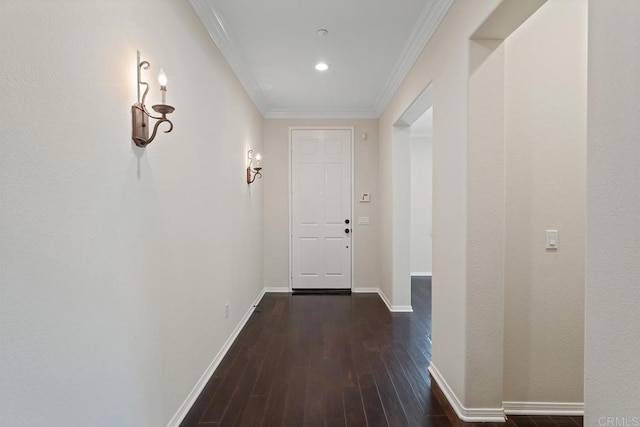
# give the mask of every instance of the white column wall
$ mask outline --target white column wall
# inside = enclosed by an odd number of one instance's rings
[[[586,329],[585,334],[585,426],[628,425],[640,425],[640,365],[637,358],[640,353],[640,48],[640,3],[634,0],[617,0],[608,2],[589,1],[588,102],[587,185]]]
[[[380,155],[380,194],[381,242],[391,242],[395,233],[392,225],[397,221],[393,218],[394,204],[398,200],[393,193],[393,165],[398,163],[393,159],[394,142],[394,124],[429,83],[433,82],[434,99],[433,174],[433,249],[433,298],[436,303],[433,308],[433,362],[463,405],[466,400],[466,220],[467,176],[466,172],[467,150],[467,87],[469,72],[469,39],[473,33],[500,2],[500,0],[481,2],[456,2],[380,118]],[[395,291],[396,286],[404,286],[405,282],[394,283],[397,273],[393,268],[394,255],[391,250],[392,245],[381,244],[381,287],[387,295],[394,294],[393,305],[408,305],[410,293],[405,290]],[[407,265],[405,277],[411,274]],[[408,248],[409,240],[407,235],[406,242]]]
[[[550,0],[506,39],[505,72],[506,220],[505,265],[505,401],[527,403],[534,402],[583,403],[585,225],[586,155],[587,4],[582,0]],[[559,229],[559,248],[554,251],[545,250],[545,233],[547,229]]]
[[[473,70],[469,79],[469,101],[467,183],[467,254],[466,265],[467,277],[466,334],[467,352],[466,371],[467,390],[466,407],[493,408],[499,413],[502,406],[503,392],[504,279],[505,205],[504,107],[505,99],[504,75],[505,45],[495,40],[475,40],[471,44],[471,66]]]
[[[412,128],[411,145],[411,188],[410,257],[410,270],[412,275],[420,275],[432,272],[432,167],[432,138],[428,136],[414,136]]]

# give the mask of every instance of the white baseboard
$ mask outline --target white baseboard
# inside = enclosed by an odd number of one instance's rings
[[[411,275],[411,277],[431,277],[432,275],[432,273],[430,272],[412,272]]]
[[[504,412],[503,408],[465,408],[439,371],[438,371],[432,361],[428,369],[431,375],[438,385],[460,419],[466,422],[505,422]]]
[[[379,293],[379,288],[369,288],[357,287],[359,288],[354,288],[352,289],[352,293]]]
[[[523,402],[505,401],[503,404],[504,412],[509,415],[547,415],[570,416],[584,416],[584,403],[569,403],[547,402]]]
[[[393,305],[391,309],[390,310],[391,312],[402,313],[412,313],[413,311],[412,306],[408,305],[409,306]]]
[[[289,287],[287,286],[283,286],[281,287],[266,287],[264,288],[264,292],[284,293],[290,293],[291,291]]]
[[[413,312],[412,308],[410,305],[406,306],[396,305],[392,305],[387,297],[381,289],[377,288],[377,292],[378,294],[385,304],[390,312]]]
[[[351,293],[377,293],[385,304],[390,312],[413,312],[412,307],[410,306],[403,306],[395,305],[397,306],[392,305],[384,293],[380,288],[366,288],[361,287],[357,288],[353,288]]]
[[[381,289],[378,289],[377,292],[380,297],[387,307],[389,311],[393,311],[392,309],[392,305],[384,293]]]
[[[167,427],[179,427],[182,422],[212,376],[214,372],[247,322],[254,311],[256,306],[261,300],[266,290],[263,288],[254,302],[249,308],[227,340],[200,378],[184,402],[167,425]]]

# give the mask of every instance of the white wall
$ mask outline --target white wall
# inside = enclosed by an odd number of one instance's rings
[[[583,402],[585,224],[586,158],[587,22],[587,4],[582,0],[549,0],[528,20],[506,39],[505,72],[506,218],[505,275],[505,335],[504,400],[514,402]],[[560,245],[558,251],[546,251],[545,246],[545,229],[558,229]]]
[[[410,246],[410,224],[411,180],[410,171],[411,153],[410,149],[411,139],[411,130],[409,126],[393,126],[393,145],[391,151],[392,171],[390,181],[392,197],[390,217],[393,232],[389,248],[391,256],[391,279],[385,286],[392,285],[391,293],[387,293],[383,285],[381,291],[389,298],[392,309],[397,310],[411,310]]]
[[[410,244],[410,267],[412,275],[421,275],[432,272],[432,142],[431,136],[416,136],[412,127],[411,150],[411,162],[410,166],[411,176],[411,203]]]
[[[587,189],[586,325],[585,332],[585,426],[623,425],[640,425],[640,365],[637,358],[640,353],[640,220],[640,28],[640,3],[634,0],[618,0],[611,2],[589,1]]]
[[[467,88],[469,64],[469,39],[473,33],[500,2],[500,0],[481,2],[456,2],[440,27],[391,101],[380,119],[380,201],[381,242],[391,242],[397,234],[393,228],[394,203],[398,202],[393,191],[394,181],[393,157],[394,147],[394,124],[432,80],[434,85],[433,188],[433,298],[436,303],[433,308],[433,362],[458,398],[466,402],[466,254],[466,230]],[[410,289],[395,287],[394,277],[409,277],[409,263],[405,271],[394,271],[394,255],[387,245],[381,245],[381,287],[387,295],[393,295],[393,304],[402,305],[410,304]],[[400,236],[409,248],[409,236]],[[502,405],[496,401],[491,405]]]
[[[370,203],[355,203],[353,222],[355,277],[354,288],[379,288],[379,269],[378,234],[379,220],[377,213],[380,201],[378,190],[377,157],[378,153],[377,120],[313,119],[264,119],[264,168],[262,182],[264,188],[264,286],[285,288],[289,286],[289,171],[289,127],[320,127],[341,126],[354,127],[354,200],[359,193],[368,192],[372,195]],[[370,217],[370,225],[357,225],[357,219],[360,215]],[[362,139],[363,134],[367,134],[367,140]]]
[[[115,0],[107,2],[8,0],[1,3],[0,47],[1,193],[1,302],[2,346],[1,374],[2,425],[76,426],[94,424],[117,426],[165,426],[182,404],[262,288],[262,181],[248,187],[245,180],[245,159],[247,147],[261,148],[262,119],[187,3],[168,0]],[[158,101],[156,77],[161,65],[169,77],[168,101],[175,106],[173,133],[160,135],[146,150],[132,146],[130,107],[136,99],[136,48],[153,67],[145,73],[152,85],[150,104]],[[230,317],[224,318],[224,302],[230,302]]]
[[[433,371],[445,384],[463,415],[471,417],[500,416],[505,398],[527,401],[580,402],[581,372],[582,255],[584,251],[584,189],[585,27],[584,8],[578,1],[552,0],[547,11],[531,17],[535,27],[516,28],[544,2],[540,1],[457,2],[380,119],[380,148],[382,241],[393,240],[392,251],[381,250],[382,287],[392,288],[393,304],[403,304],[407,296],[402,290],[395,252],[405,237],[401,228],[396,229],[399,200],[397,196],[398,163],[394,156],[404,150],[397,147],[402,135],[393,125],[431,80],[434,88],[433,277]],[[554,258],[542,248],[539,254],[520,253],[521,246],[539,249],[540,237],[544,238],[544,228],[561,227],[562,248]],[[508,296],[516,303],[529,306],[531,317],[516,320],[516,310],[509,310],[510,320],[505,320],[505,288],[513,285]],[[526,337],[535,330],[535,349],[520,341],[532,353],[522,360],[514,361],[515,337]],[[522,29],[523,35],[514,40],[510,51],[498,41]],[[551,156],[559,171],[549,174],[541,156]],[[509,325],[509,354],[504,354],[504,325]],[[537,379],[515,386],[516,379],[541,374]],[[567,353],[559,357],[547,350],[556,346]],[[534,200],[526,214],[519,210],[526,200]],[[547,300],[560,288],[563,294],[550,304]],[[536,185],[525,186],[522,179],[532,176]],[[548,215],[547,203],[558,206]],[[563,99],[553,103],[556,89]],[[523,136],[515,131],[523,128],[531,132]],[[527,215],[534,215],[535,222],[525,221]],[[481,34],[485,40],[468,40]],[[542,295],[539,301],[528,296]],[[542,52],[534,49],[541,42]],[[517,373],[510,369],[517,363]]]
[[[467,291],[466,310],[466,371],[467,395],[465,404],[469,407],[501,408],[503,396],[504,274],[505,209],[504,106],[505,93],[504,82],[505,49],[499,40],[475,40],[470,42],[470,66],[472,70],[469,77],[467,171],[467,217],[466,224],[467,244],[466,271]]]

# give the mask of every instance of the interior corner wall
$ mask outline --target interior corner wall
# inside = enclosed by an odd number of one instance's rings
[[[470,40],[470,57],[467,176],[467,215],[466,219],[467,247],[466,267],[467,275],[466,336],[467,406],[473,408],[491,408],[497,413],[501,412],[503,397],[503,370],[505,219],[505,154],[504,133],[505,89],[504,78],[505,48],[501,40]]]
[[[432,272],[432,244],[431,240],[432,232],[432,136],[414,136],[412,129],[411,144],[411,157],[410,161],[411,185],[410,254],[410,270],[412,275],[421,275]]]
[[[393,234],[393,190],[391,184],[393,165],[392,150],[394,142],[394,125],[413,102],[432,81],[434,89],[433,184],[433,297],[434,303],[432,316],[433,332],[433,352],[432,363],[464,406],[466,399],[466,246],[466,205],[467,115],[468,111],[467,96],[469,61],[469,38],[499,4],[500,0],[479,2],[455,2],[443,22],[382,114],[379,127],[380,196],[381,242],[391,242]],[[393,255],[388,244],[382,244],[380,264],[381,272],[381,286],[389,295],[393,286]]]
[[[411,130],[409,126],[393,126],[393,143],[391,157],[392,162],[391,181],[392,196],[391,211],[391,221],[392,237],[390,241],[391,245],[392,266],[391,275],[391,293],[384,293],[390,299],[392,310],[411,310],[411,281],[410,258],[410,205],[411,177],[410,173],[411,153],[410,149],[411,139]]]
[[[262,180],[264,187],[264,284],[265,288],[289,288],[289,247],[290,243],[289,234],[289,128],[294,127],[312,127],[325,128],[333,126],[354,127],[353,165],[354,185],[354,211],[352,221],[354,225],[354,288],[376,288],[380,287],[379,272],[378,229],[380,225],[378,210],[381,202],[378,191],[378,175],[377,171],[378,157],[378,121],[374,119],[265,119],[263,137],[264,143],[263,156],[265,168]],[[358,193],[371,193],[370,203],[357,203]],[[370,225],[361,225],[356,222],[359,216],[369,217]]]
[[[588,23],[589,29],[588,56],[587,227],[586,286],[585,370],[585,426],[624,425],[640,425],[640,365],[637,360],[640,350],[640,146],[640,28],[640,3],[635,0],[622,0],[607,2],[590,0],[588,4]]]
[[[247,187],[245,175],[247,149],[261,149],[263,119],[185,0],[113,0],[106,2],[3,0],[0,4],[1,236],[0,240],[1,300],[1,425],[78,426],[92,424],[116,426],[167,426],[262,289],[262,181]],[[173,132],[161,134],[144,150],[131,142],[131,106],[136,100],[136,48],[152,67],[141,72],[151,85],[148,104],[159,101],[156,78],[161,65],[169,78],[167,101],[175,107]],[[224,302],[230,302],[229,317],[225,318]]]
[[[550,0],[506,39],[505,76],[506,218],[505,277],[504,400],[510,402],[542,402],[583,403],[585,221],[587,8],[584,0]],[[545,233],[547,229],[559,229],[559,249],[545,250]]]

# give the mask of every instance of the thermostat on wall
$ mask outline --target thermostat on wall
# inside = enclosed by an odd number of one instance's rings
[[[364,203],[369,203],[370,201],[370,194],[368,193],[360,193],[359,200],[359,202]]]

